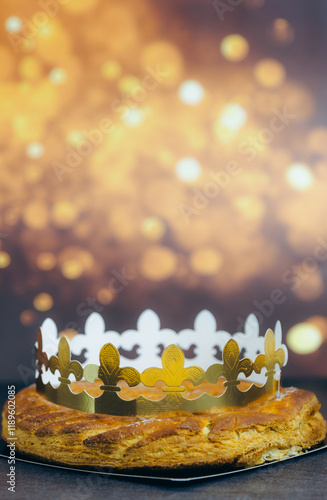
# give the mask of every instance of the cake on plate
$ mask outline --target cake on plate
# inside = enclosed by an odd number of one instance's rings
[[[146,417],[134,416],[114,416],[103,414],[91,414],[54,404],[43,395],[38,393],[34,385],[20,391],[16,397],[16,446],[19,451],[55,463],[83,466],[101,466],[125,469],[145,467],[150,468],[180,468],[189,466],[228,465],[246,467],[293,456],[321,442],[326,434],[326,423],[319,411],[320,405],[313,393],[295,388],[281,388],[280,397],[253,402],[242,408],[221,408],[191,413],[178,411]],[[7,411],[6,404],[3,413],[3,438],[7,439]],[[81,389],[86,382],[76,382],[74,389]]]
[[[245,332],[232,335],[224,331],[218,331],[212,314],[204,310],[195,318],[194,330],[186,329],[178,333],[167,329],[161,330],[159,318],[153,311],[145,311],[139,318],[137,329],[124,332],[105,331],[104,321],[100,315],[93,313],[86,322],[85,334],[59,334],[54,322],[49,319],[44,322],[38,333],[36,348],[36,384],[22,390],[16,395],[15,444],[18,451],[50,462],[70,465],[119,469],[151,468],[162,469],[213,466],[247,467],[294,456],[320,443],[326,436],[326,422],[319,411],[320,405],[314,393],[299,389],[281,387],[281,369],[287,362],[287,349],[283,343],[280,322],[263,336],[259,336],[259,324],[252,314],[245,323]],[[2,437],[10,443],[12,417],[7,403],[3,408]]]

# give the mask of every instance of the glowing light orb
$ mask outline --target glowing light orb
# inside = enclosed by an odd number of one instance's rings
[[[27,156],[32,159],[37,159],[43,156],[44,152],[44,146],[39,142],[32,142],[27,145],[26,152]]]
[[[304,322],[298,324],[294,326],[289,330],[287,334],[286,339],[287,344],[291,350],[298,354],[309,354],[314,352],[319,349],[323,341],[323,337],[321,331],[315,326],[308,323]]]
[[[212,275],[217,273],[221,267],[223,259],[221,255],[213,248],[205,247],[200,249],[196,249],[192,254],[190,260],[190,264],[192,268],[197,274],[204,275]]]
[[[19,68],[19,73],[21,77],[26,79],[35,81],[36,80],[41,77],[42,69],[39,61],[36,57],[32,56],[26,56],[20,61]]]
[[[35,200],[27,204],[22,215],[23,220],[26,226],[30,228],[35,230],[39,230],[43,229],[47,226],[48,222],[48,211],[47,206],[44,201],[40,200]]]
[[[1,251],[0,252],[0,269],[3,269],[9,266],[11,262],[11,258],[10,256],[7,252]]]
[[[68,279],[72,280],[77,279],[83,274],[84,268],[82,264],[79,260],[71,259],[64,261],[61,267],[62,274]]]
[[[162,281],[167,279],[174,275],[176,269],[177,263],[177,258],[174,252],[168,248],[160,246],[152,246],[147,249],[144,254],[141,262],[140,269],[143,276],[148,279],[152,281]]]
[[[152,240],[157,240],[161,238],[164,234],[166,229],[166,227],[163,221],[159,217],[151,216],[153,217],[148,217],[142,222],[141,229],[142,234],[148,238]]]
[[[126,75],[121,78],[118,82],[118,88],[122,93],[129,94],[133,94],[133,92],[136,92],[139,88],[143,89],[141,82],[136,76],[130,75]]]
[[[187,80],[181,84],[178,91],[179,99],[185,104],[193,106],[199,104],[203,100],[204,94],[204,89],[202,85],[198,82],[194,80]]]
[[[38,293],[48,291],[59,308],[67,300],[80,301],[84,292],[101,304],[121,303],[130,298],[133,306],[145,301],[163,280],[170,279],[167,289],[175,285],[188,292],[200,286],[204,293],[216,299],[228,292],[246,293],[247,280],[256,279],[266,273],[268,285],[275,281],[274,259],[281,258],[280,267],[286,268],[294,257],[312,255],[316,246],[315,237],[325,232],[321,215],[327,207],[324,185],[327,179],[327,127],[319,126],[321,115],[312,116],[319,104],[320,86],[296,73],[290,82],[285,81],[285,67],[279,63],[293,58],[281,49],[294,38],[294,30],[286,19],[269,17],[253,42],[241,23],[229,31],[228,22],[210,34],[205,22],[193,37],[191,19],[174,20],[172,10],[167,18],[148,0],[121,5],[119,0],[108,2],[102,7],[100,0],[57,0],[58,15],[50,16],[51,7],[55,11],[55,0],[40,0],[39,9],[33,11],[26,1],[21,11],[8,9],[3,18],[3,32],[9,40],[0,46],[1,127],[5,140],[0,159],[2,193],[0,197],[0,232],[9,233],[11,238],[0,240],[0,270],[13,295],[26,296],[33,318],[40,316],[31,303]],[[319,269],[304,279],[293,273],[302,283],[293,293],[297,301],[312,301],[326,293],[326,285]],[[121,295],[110,286],[110,272],[116,268],[121,275],[125,263],[136,281]],[[283,226],[290,251],[286,255],[280,240],[272,242],[262,224],[268,205],[277,209],[268,214],[272,230]],[[273,139],[270,124],[282,125],[275,117],[275,111],[290,119],[291,125]],[[239,12],[262,5],[265,0],[226,0],[225,5],[241,3]],[[69,167],[59,180],[53,169],[53,161]],[[31,324],[30,312],[22,311],[21,324]],[[115,122],[109,134],[102,131],[102,123]],[[20,249],[23,268],[16,261],[14,246]],[[293,167],[296,161],[309,163],[303,167]],[[306,126],[293,129],[293,120]],[[292,159],[292,150],[304,153]],[[49,12],[40,7],[49,3]],[[54,292],[47,284],[55,282]],[[327,332],[318,327],[327,340]]]
[[[220,124],[225,128],[230,131],[238,131],[243,127],[247,120],[247,113],[243,107],[235,103],[231,103],[224,106],[221,112],[219,119]]]
[[[202,168],[200,163],[195,158],[189,157],[185,157],[178,161],[176,165],[176,174],[179,179],[183,181],[190,182],[197,180],[201,174]]]
[[[251,196],[238,196],[233,199],[233,204],[240,212],[243,217],[247,219],[256,220],[260,220],[263,216],[265,212],[265,205],[261,199],[257,197]]]
[[[104,288],[104,289],[99,290],[99,292],[97,294],[97,299],[100,303],[105,305],[108,304],[113,301],[116,295],[115,294],[111,289]]]
[[[66,247],[58,256],[58,262],[61,268],[65,262],[69,261],[71,263],[67,267],[75,268],[78,267],[74,264],[71,264],[72,261],[78,261],[84,270],[88,271],[92,268],[94,264],[94,260],[92,255],[88,251],[81,249],[78,247],[70,246],[72,247]]]
[[[38,31],[38,35],[40,38],[45,40],[50,38],[54,35],[56,34],[57,30],[55,26],[48,23],[44,25],[39,27]]]
[[[282,18],[276,18],[273,23],[270,32],[270,36],[272,40],[276,43],[280,45],[287,45],[291,43],[294,39],[294,31],[291,25],[286,19]]]
[[[55,85],[61,85],[65,83],[67,79],[67,73],[65,69],[61,68],[54,68],[50,71],[49,76],[49,80]]]
[[[35,311],[31,310],[24,310],[20,315],[20,322],[25,326],[30,326],[34,324],[37,316]]]
[[[76,147],[80,146],[85,143],[86,140],[85,136],[82,131],[78,130],[73,130],[69,132],[67,136],[67,141],[71,146]]]
[[[221,43],[220,50],[224,58],[228,60],[233,62],[237,62],[241,61],[247,57],[249,50],[249,45],[247,41],[243,36],[236,34],[232,34],[224,38]]]
[[[47,293],[40,293],[34,298],[33,303],[34,307],[39,311],[43,312],[51,309],[53,305],[53,298]]]
[[[56,259],[55,255],[49,252],[43,252],[38,255],[36,259],[36,263],[39,269],[46,271],[53,269],[56,264]]]
[[[145,115],[144,111],[138,108],[129,108],[124,111],[122,118],[125,124],[130,127],[133,128],[140,126],[144,121],[145,117]]]
[[[167,41],[156,41],[146,46],[141,55],[141,60],[144,67],[154,68],[160,67],[161,71],[164,76],[160,81],[160,85],[169,86],[179,83],[183,73],[183,66],[184,66],[182,54],[177,46]]]
[[[119,62],[115,60],[109,60],[104,63],[101,67],[101,75],[107,80],[111,81],[115,80],[120,76],[122,72],[122,68]]]
[[[5,20],[5,27],[8,32],[11,33],[19,33],[21,30],[23,26],[22,20],[19,18],[15,16],[11,16]]]
[[[55,226],[61,228],[67,228],[71,226],[75,221],[78,214],[78,210],[75,204],[66,201],[60,201],[55,204],[53,208],[52,219]]]
[[[261,60],[255,65],[254,70],[254,76],[257,82],[264,87],[271,88],[275,88],[280,86],[284,82],[286,74],[285,68],[281,63],[274,59],[266,58]]]
[[[314,179],[312,173],[310,169],[307,165],[299,163],[294,163],[287,169],[286,174],[286,179],[290,186],[296,190],[301,191],[307,189],[312,183]]]

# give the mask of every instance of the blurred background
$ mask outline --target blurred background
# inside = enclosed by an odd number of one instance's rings
[[[220,330],[241,331],[248,313],[256,313],[263,332],[280,318],[290,353],[286,376],[327,376],[327,108],[326,90],[327,6],[323,0],[266,0],[166,0],[160,3],[147,0],[3,0],[1,5],[0,78],[0,248],[1,380],[33,382],[32,352],[38,326],[49,315],[61,329],[82,331],[88,315],[95,310],[104,316],[108,330],[133,328],[140,313],[150,307],[160,315],[163,326],[177,329],[192,327],[196,314],[206,307],[215,314]]]

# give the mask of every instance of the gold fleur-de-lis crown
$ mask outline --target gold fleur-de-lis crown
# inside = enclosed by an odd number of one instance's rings
[[[268,329],[265,338],[265,360],[264,364],[267,368],[266,376],[274,375],[275,371],[275,367],[277,363],[281,367],[283,366],[285,359],[285,354],[283,349],[281,348],[276,349],[275,335],[271,329]]]
[[[109,343],[103,346],[100,352],[100,367],[92,364],[86,366],[84,370],[84,375],[86,380],[92,383],[97,377],[105,383],[99,387],[106,391],[112,391],[117,392],[121,390],[117,385],[120,380],[124,380],[130,387],[134,387],[140,383],[140,375],[138,371],[131,367],[120,367],[120,356],[118,351],[113,344]]]
[[[52,401],[61,405],[87,412],[121,415],[145,415],[177,410],[192,412],[216,407],[243,406],[265,395],[272,397],[278,394],[280,371],[277,366],[282,368],[287,358],[287,350],[281,342],[281,331],[279,326],[278,341],[270,328],[267,332],[264,339],[254,335],[255,342],[245,347],[246,352],[257,353],[253,356],[242,358],[240,345],[236,338],[229,338],[223,345],[222,359],[212,364],[205,370],[201,367],[186,361],[182,348],[176,344],[171,344],[163,351],[160,362],[161,366],[146,367],[142,372],[131,366],[121,366],[120,352],[113,343],[106,343],[100,347],[97,364],[72,360],[70,343],[64,335],[58,341],[58,354],[50,357],[47,352],[47,343],[43,338],[43,334],[39,330],[37,340],[36,359],[38,371],[37,390],[43,393]],[[92,385],[98,379],[97,385],[100,389],[98,397],[94,397],[85,390],[74,393],[70,382],[84,380]],[[121,380],[134,390],[129,391],[128,399],[124,399]],[[162,399],[151,399],[151,391],[153,387],[162,392]],[[190,383],[194,386],[203,386],[196,389],[198,397],[193,396],[185,389],[190,387]],[[77,353],[82,352],[83,339],[79,338],[79,349]],[[242,347],[251,335],[243,336]],[[223,389],[217,390],[214,386],[222,383]],[[56,383],[52,383],[50,372],[56,379]],[[256,376],[260,378],[262,384],[257,384]],[[130,397],[135,389],[135,398]],[[246,386],[242,385],[242,381],[248,382]],[[76,344],[72,352],[76,354]],[[93,355],[97,353],[94,348]]]
[[[69,343],[66,337],[62,337],[59,342],[58,353],[58,357],[52,355],[48,364],[50,371],[54,374],[57,369],[61,375],[58,379],[61,383],[70,384],[71,382],[69,378],[70,374],[73,374],[77,382],[83,378],[83,367],[77,360],[71,361],[71,356]]]
[[[181,392],[185,391],[185,387],[182,385],[185,380],[189,380],[195,385],[199,385],[204,379],[205,373],[203,369],[193,366],[186,368],[184,367],[185,361],[183,351],[176,345],[171,345],[167,347],[162,356],[162,368],[149,368],[144,371],[141,376],[141,380],[145,386],[154,386],[157,382],[162,381],[167,384],[161,389],[165,392]]]
[[[239,359],[240,353],[239,347],[236,341],[231,338],[224,347],[223,356],[224,363],[211,365],[206,372],[206,377],[209,382],[215,383],[220,376],[224,376],[226,380],[223,385],[226,387],[231,386],[239,385],[240,381],[237,376],[242,373],[247,377],[249,377],[253,370],[253,364],[250,358]]]

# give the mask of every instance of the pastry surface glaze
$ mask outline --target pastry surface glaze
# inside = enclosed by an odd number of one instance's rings
[[[266,461],[280,459],[292,456],[322,441],[326,434],[326,423],[319,411],[320,405],[314,393],[294,388],[281,388],[281,397],[253,403],[243,408],[228,408],[192,413],[176,412],[148,417],[130,417],[90,414],[56,405],[37,392],[34,385],[19,392],[16,396],[16,446],[19,451],[37,457],[57,463],[84,466],[104,466],[127,469],[136,467],[177,468],[214,465],[252,466]],[[5,404],[3,414],[3,439],[7,438],[7,413]],[[83,381],[71,385],[80,390],[86,386]]]

